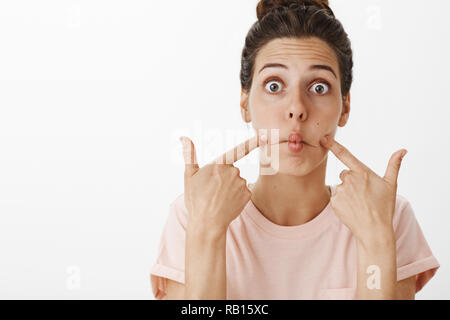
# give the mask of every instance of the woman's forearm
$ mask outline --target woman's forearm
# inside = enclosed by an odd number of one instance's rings
[[[217,300],[226,300],[226,230],[215,230],[206,228],[197,224],[193,223],[187,226],[186,237],[185,276],[185,299],[191,300],[195,300],[199,299],[204,300],[212,299]]]
[[[363,242],[357,240],[358,267],[357,282],[357,299],[385,299],[390,300],[396,298],[396,279],[397,275],[396,266],[396,251],[395,238],[393,234],[389,232],[376,234],[373,238]]]

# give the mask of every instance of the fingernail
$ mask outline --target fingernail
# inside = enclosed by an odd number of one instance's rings
[[[402,160],[404,157],[408,152],[407,150],[406,150],[401,157]]]
[[[326,144],[328,140],[327,136],[326,136],[322,138],[321,141],[322,143]]]
[[[179,139],[182,144],[183,149],[184,148],[186,144],[186,142],[184,138],[182,137],[179,138]]]

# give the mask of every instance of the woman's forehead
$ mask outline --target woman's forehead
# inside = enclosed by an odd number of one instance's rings
[[[271,41],[262,48],[258,54],[255,65],[258,71],[265,63],[283,62],[286,64],[301,64],[309,62],[328,64],[336,70],[338,69],[338,64],[336,56],[334,52],[325,41],[323,41],[317,38],[293,39],[284,38],[280,39],[276,39]]]

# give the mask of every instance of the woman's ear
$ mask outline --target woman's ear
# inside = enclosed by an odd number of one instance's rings
[[[251,122],[251,118],[248,106],[248,93],[241,89],[240,105],[241,109],[241,115],[243,120],[247,123]]]
[[[345,126],[348,121],[350,112],[350,92],[348,92],[343,102],[343,107],[341,115],[339,121],[338,126],[343,127]]]

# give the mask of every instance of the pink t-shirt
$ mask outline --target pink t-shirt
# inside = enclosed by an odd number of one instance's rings
[[[226,245],[227,299],[260,299],[264,300],[289,299],[355,299],[357,282],[357,254],[354,238],[350,231],[335,214],[330,203],[312,220],[299,226],[282,226],[269,221],[250,200],[240,215],[228,227]],[[405,197],[397,194],[396,207],[393,222],[396,238],[397,262],[397,281],[416,275],[416,293],[434,276],[440,265],[430,249],[417,221],[410,203]],[[153,293],[156,299],[166,299],[166,277],[184,284],[185,254],[185,234],[188,218],[188,213],[184,203],[183,193],[170,206],[169,214],[162,235],[156,262],[151,269],[151,282]],[[331,193],[335,193],[336,185],[331,185]]]

